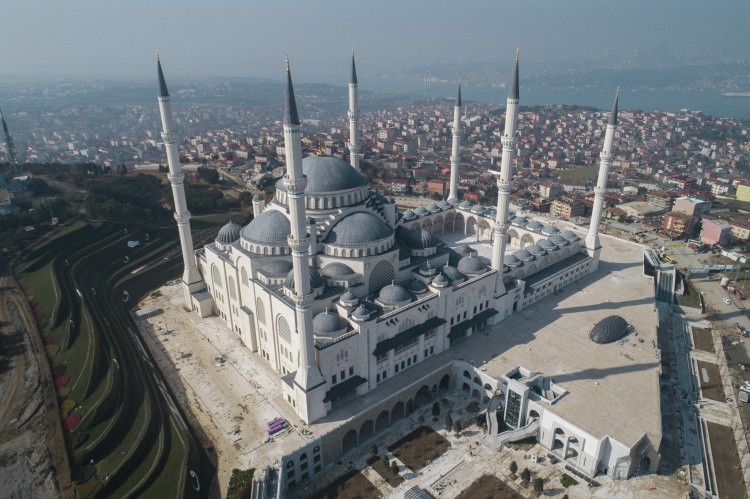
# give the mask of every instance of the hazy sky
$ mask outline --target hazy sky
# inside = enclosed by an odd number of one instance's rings
[[[750,1],[632,0],[613,2],[601,0],[484,0],[379,0],[375,1],[339,0],[291,1],[211,0],[0,0],[0,32],[3,37],[0,76],[31,79],[50,75],[59,76],[138,78],[154,75],[154,50],[159,49],[168,79],[195,75],[283,77],[283,54],[289,54],[297,81],[337,81],[346,75],[351,47],[356,47],[358,67],[363,74],[375,74],[441,63],[489,63],[508,67],[516,47],[520,47],[524,64],[541,65],[572,61],[569,65],[631,61],[690,61],[747,57],[750,52],[750,36],[746,28],[750,14]]]

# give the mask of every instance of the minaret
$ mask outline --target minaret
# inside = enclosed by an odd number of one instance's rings
[[[452,153],[450,159],[451,170],[450,171],[450,184],[449,195],[447,201],[452,204],[457,204],[459,201],[457,195],[458,172],[460,160],[460,143],[461,125],[460,120],[462,104],[461,97],[461,87],[459,79],[457,96],[454,107],[454,120],[452,136]]]
[[[170,98],[157,52],[158,84],[159,82],[158,100],[162,124],[162,138],[165,146],[169,171],[168,177],[171,184],[175,208],[175,213],[174,217],[177,223],[184,266],[182,278],[185,303],[187,307],[192,309],[191,293],[201,290],[205,286],[197,269],[190,227],[190,213],[187,208],[183,183],[184,177],[179,160],[177,138],[173,131],[173,119]]]
[[[298,415],[308,423],[324,416],[326,412],[323,401],[324,389],[324,381],[315,360],[313,348],[313,332],[311,304],[313,300],[311,289],[309,263],[309,249],[310,241],[306,228],[307,221],[305,213],[305,191],[308,178],[303,174],[300,124],[294,94],[288,58],[286,62],[287,81],[284,120],[283,124],[287,173],[283,180],[288,194],[291,230],[288,240],[292,253],[294,284],[294,298],[297,331],[299,340],[299,364],[294,379]]]
[[[501,139],[502,143],[502,149],[501,168],[500,172],[491,172],[497,176],[498,195],[497,208],[497,214],[495,226],[492,257],[492,268],[498,270],[495,293],[496,298],[506,292],[503,280],[503,262],[506,244],[508,227],[508,212],[512,185],[513,165],[516,141],[515,137],[519,97],[518,65],[519,55],[517,50],[509,93],[507,100],[504,134]]]
[[[602,151],[600,157],[600,165],[597,184],[594,190],[595,196],[589,230],[585,240],[585,244],[587,252],[594,260],[592,267],[592,271],[597,269],[601,248],[598,234],[603,204],[604,193],[608,180],[609,170],[613,156],[612,150],[615,132],[618,120],[618,111],[619,89],[618,87],[612,110],[607,125]]]
[[[350,157],[350,163],[353,168],[359,172],[359,149],[358,126],[359,115],[358,106],[358,86],[355,63],[354,52],[352,48],[352,58],[349,88],[349,107],[350,139],[349,143]]]

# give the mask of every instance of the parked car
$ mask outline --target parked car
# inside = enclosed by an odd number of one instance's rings
[[[728,305],[731,305],[732,302],[727,298],[722,298],[723,302]]]

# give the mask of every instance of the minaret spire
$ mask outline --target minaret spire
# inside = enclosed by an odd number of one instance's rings
[[[294,378],[294,393],[298,415],[308,423],[325,415],[325,406],[323,402],[325,382],[316,363],[313,348],[312,295],[309,261],[310,238],[306,231],[305,192],[308,178],[303,174],[300,123],[297,111],[288,59],[286,61],[287,80],[284,125],[285,156],[287,171],[284,181],[289,200],[289,209],[291,232],[288,237],[288,242],[292,252],[294,287],[293,299],[295,309],[296,327],[299,339],[299,363]]]
[[[503,263],[508,231],[508,215],[510,196],[512,189],[513,165],[516,142],[515,138],[519,98],[518,59],[518,49],[517,52],[507,101],[504,133],[501,138],[502,146],[501,172],[491,172],[497,176],[498,197],[492,256],[492,268],[498,271],[494,296],[498,297],[506,292],[503,277],[504,264]]]
[[[162,124],[162,137],[166,152],[169,169],[168,178],[171,184],[175,208],[175,213],[174,217],[177,223],[184,266],[182,281],[184,289],[184,297],[186,306],[192,309],[191,293],[201,290],[204,285],[197,267],[190,227],[190,213],[187,208],[183,182],[184,182],[184,174],[181,169],[178,150],[177,138],[173,131],[173,118],[170,99],[159,58],[157,54],[158,84],[159,82],[158,100]]]
[[[592,271],[597,269],[601,250],[601,246],[598,234],[603,206],[603,196],[606,189],[609,174],[609,170],[613,157],[613,149],[614,136],[618,121],[618,107],[620,90],[618,86],[612,109],[608,119],[602,151],[600,157],[600,167],[596,186],[594,190],[594,200],[589,230],[585,240],[585,245],[588,253],[593,259]]]
[[[460,78],[459,80],[456,100],[454,106],[454,119],[452,137],[452,151],[450,159],[450,178],[449,195],[447,201],[452,204],[458,204],[459,200],[457,196],[457,185],[458,181],[460,158],[460,146],[461,124],[460,120],[462,104]]]
[[[350,153],[350,163],[353,168],[358,171],[360,170],[359,162],[360,158],[359,152],[358,123],[359,118],[358,103],[358,85],[355,62],[354,49],[352,49],[352,54],[351,69],[349,85],[349,112],[348,112],[350,128],[350,138],[348,146]]]

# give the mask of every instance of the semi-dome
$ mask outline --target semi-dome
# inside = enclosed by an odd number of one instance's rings
[[[307,177],[306,194],[319,194],[350,190],[368,185],[367,179],[359,174],[350,164],[338,157],[310,155],[302,159],[302,165],[303,174]],[[286,190],[283,178],[276,183],[277,189]]]
[[[397,306],[411,301],[411,294],[403,287],[394,283],[393,283],[382,288],[378,295],[378,301],[387,306]]]
[[[564,238],[569,241],[572,242],[580,240],[580,237],[576,234],[570,230],[566,230],[561,234],[563,238]]]
[[[525,249],[530,253],[535,256],[542,256],[546,254],[546,250],[538,244],[534,244],[530,246]]]
[[[480,258],[469,255],[470,256],[465,256],[459,260],[457,267],[458,271],[465,275],[476,275],[482,273],[486,270],[486,266]]]
[[[590,339],[596,343],[602,344],[609,343],[619,340],[629,332],[630,326],[621,316],[613,315],[604,318],[594,325],[589,335]]]
[[[343,218],[336,223],[325,238],[323,242],[329,244],[334,244],[340,246],[358,246],[373,243],[390,237],[393,233],[392,229],[376,216],[374,214],[363,212],[356,212]]]
[[[287,276],[293,267],[292,263],[288,261],[282,260],[276,260],[262,267],[260,270],[262,273],[269,277],[274,277],[278,278],[282,277]]]
[[[258,216],[241,230],[241,237],[245,240],[252,243],[271,246],[282,245],[287,245],[287,237],[291,232],[289,220],[285,214],[278,210],[274,209],[268,209]]]
[[[311,288],[314,289],[322,287],[324,284],[323,280],[319,272],[313,267],[309,267],[310,283]],[[294,272],[292,269],[288,274],[284,282],[284,287],[293,290],[295,285]]]
[[[460,280],[465,279],[466,276],[460,272],[459,272],[457,268],[446,264],[443,268],[443,274],[452,281],[456,281]]]
[[[564,246],[569,244],[569,241],[566,239],[560,234],[555,234],[548,238],[548,240],[549,240],[553,243],[558,246]]]
[[[526,249],[521,249],[514,252],[512,256],[516,256],[519,259],[525,262],[531,261],[535,259],[535,257]]]
[[[555,226],[551,225],[547,225],[542,229],[542,233],[548,235],[558,234],[561,231]]]
[[[219,231],[216,238],[216,242],[223,244],[231,244],[239,239],[242,227],[238,224],[231,221],[224,225]]]
[[[327,310],[326,311],[317,315],[313,319],[313,333],[317,336],[333,336],[339,333],[345,332],[348,327],[348,323],[341,317],[337,314]]]
[[[359,303],[359,299],[351,290],[347,290],[345,293],[340,296],[339,300],[342,305],[349,307],[354,307]]]
[[[533,220],[526,225],[526,229],[536,232],[542,230],[544,226],[539,222],[535,220]]]
[[[331,277],[342,277],[349,276],[355,273],[353,269],[347,265],[343,263],[339,262],[332,262],[322,267],[321,272],[325,275]]]
[[[544,239],[540,241],[539,241],[538,245],[547,251],[554,251],[558,250],[558,246],[553,242],[548,239]]]

